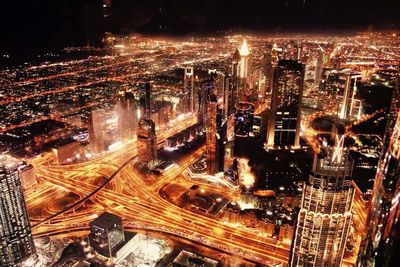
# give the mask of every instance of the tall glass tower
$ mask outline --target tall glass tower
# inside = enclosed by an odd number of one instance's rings
[[[280,146],[299,146],[300,131],[301,107],[303,88],[305,67],[306,66],[299,61],[293,60],[280,60],[277,67],[275,69],[271,104],[270,117],[268,121],[267,144],[269,146],[277,145]]]
[[[341,266],[342,261],[345,249],[346,241],[350,231],[352,219],[352,203],[354,195],[354,190],[351,185],[351,181],[353,162],[348,159],[349,150],[343,147],[343,136],[336,147],[328,147],[324,153],[319,155],[315,155],[314,160],[313,169],[308,182],[304,187],[301,208],[299,213],[290,262],[290,266],[302,267],[305,266]]]
[[[16,160],[8,156],[0,156],[0,266],[6,267],[11,266],[16,266],[17,264],[35,253],[35,248],[23,193]]]
[[[358,260],[358,266],[397,266],[400,261],[400,256],[398,248],[400,245],[400,105],[399,76],[394,78],[394,88],[392,96],[391,107],[388,116],[388,120],[384,137],[381,156],[378,166],[373,188],[368,220],[367,232],[364,237]]]
[[[387,147],[383,149],[384,153],[378,165],[377,173],[375,178],[371,203],[369,214],[369,219],[368,232],[364,241],[364,251],[361,252],[359,259],[360,266],[395,266],[396,261],[400,261],[400,257],[398,249],[400,244],[400,151],[400,117],[399,115],[393,128],[388,127],[386,135],[390,133],[390,137],[387,143]]]
[[[186,112],[194,112],[195,105],[194,96],[195,98],[194,87],[194,71],[193,67],[185,67],[184,70],[184,91],[187,95]]]
[[[138,144],[138,152],[139,160],[143,163],[147,165],[147,167],[152,168],[156,165],[158,161],[157,154],[157,137],[154,123],[151,119],[151,82],[144,82],[139,84],[140,89],[142,90],[144,94],[143,105],[144,113],[143,117],[139,120],[137,134]]]

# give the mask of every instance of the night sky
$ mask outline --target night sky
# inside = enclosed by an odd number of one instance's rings
[[[120,12],[113,22],[121,24],[117,26],[137,27],[144,31],[152,31],[157,24],[163,24],[167,26],[166,32],[176,34],[184,34],[194,32],[213,32],[226,29],[241,30],[251,30],[272,32],[321,31],[366,30],[395,28],[399,26],[400,17],[399,13],[400,5],[399,0],[365,0],[361,1],[343,0],[242,0],[217,0],[185,1],[181,0],[167,1],[142,1],[114,0],[115,13]]]
[[[1,33],[0,52],[7,53],[23,58],[32,53],[41,52],[73,45],[83,45],[88,44],[96,46],[100,45],[104,30],[118,33],[135,32],[150,34],[180,36],[199,34],[220,34],[230,30],[235,32],[252,31],[264,33],[308,32],[331,33],[342,33],[347,31],[399,29],[400,21],[400,0],[286,0],[184,0],[112,0],[112,15],[106,22],[102,16],[102,0],[48,0],[26,1],[11,0],[2,2],[0,21]]]

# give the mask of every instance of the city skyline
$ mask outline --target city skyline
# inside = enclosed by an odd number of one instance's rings
[[[7,22],[19,21],[4,31],[5,40],[0,47],[0,267],[78,266],[121,267],[135,266],[178,267],[211,266],[215,267],[302,266],[373,267],[398,265],[400,240],[400,33],[394,3],[365,1],[336,2],[307,0],[230,2],[207,0],[201,3],[157,0],[137,3],[124,0],[66,0],[38,3],[24,19],[18,14]],[[33,6],[6,3],[10,13]],[[48,14],[48,22],[37,17]]]

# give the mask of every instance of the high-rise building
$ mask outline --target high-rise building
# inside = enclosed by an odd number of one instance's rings
[[[139,88],[144,92],[143,107],[144,113],[142,117],[139,121],[137,133],[138,143],[138,155],[140,162],[144,163],[150,168],[154,167],[157,163],[158,159],[157,154],[157,139],[154,122],[151,119],[151,86],[150,82],[140,83]]]
[[[352,203],[354,195],[354,189],[351,185],[351,181],[353,162],[349,160],[349,149],[343,147],[343,143],[344,135],[335,147],[328,147],[323,155],[315,155],[312,173],[310,174],[309,181],[304,185],[301,206],[298,217],[295,236],[292,246],[292,251],[290,261],[290,266],[294,267],[313,266],[341,266],[346,246],[347,238],[350,232],[352,217]]]
[[[293,40],[292,40],[285,44],[284,52],[285,56],[284,55],[285,59],[292,60],[301,60],[302,54],[302,48],[301,44]]]
[[[134,136],[136,130],[137,124],[137,107],[136,107],[133,94],[130,92],[125,92],[118,95],[117,98],[116,109],[115,109],[118,120],[118,127],[117,131],[119,136],[119,140],[125,142],[131,140]]]
[[[24,197],[19,174],[17,160],[16,160],[8,156],[1,155],[0,158],[0,266],[8,267],[15,266],[23,260],[29,257],[35,253],[35,246],[33,240],[32,234]]]
[[[66,139],[61,141],[52,148],[52,152],[54,156],[55,162],[57,164],[63,164],[67,162],[75,159],[77,155],[80,151],[80,144],[78,141],[71,139]]]
[[[242,78],[247,78],[248,76],[248,63],[250,52],[247,43],[246,39],[244,39],[242,44],[239,50],[240,60],[240,73],[239,77]]]
[[[206,135],[206,152],[207,156],[206,160],[207,168],[207,174],[212,175],[224,171],[224,159],[225,153],[224,144],[226,137],[226,120],[223,119],[223,111],[218,107],[218,103],[215,94],[209,94],[209,100],[207,104],[207,112]]]
[[[138,155],[141,162],[146,164],[150,167],[155,165],[157,161],[157,137],[155,131],[155,125],[153,121],[142,118],[139,122],[137,135],[138,141]]]
[[[236,105],[235,121],[234,128],[235,136],[240,137],[248,137],[250,134],[253,128],[254,119],[255,105],[249,102],[238,102]]]
[[[104,132],[103,133],[104,127],[104,111],[105,110],[101,109],[94,110],[90,108],[87,113],[87,117],[85,118],[88,129],[90,148],[91,152],[95,153],[99,153],[103,151],[105,149]]]
[[[237,82],[238,80],[237,86],[238,84],[238,100],[241,101],[245,101],[249,100],[247,98],[250,93],[249,92],[249,58],[250,52],[247,43],[246,39],[244,39],[244,40],[239,50],[238,50],[240,58],[239,65],[238,64],[239,70],[239,76]]]
[[[225,97],[225,84],[226,78],[224,73],[219,71],[218,71],[214,74],[216,78],[215,81],[215,88],[214,92],[217,97],[218,104],[225,110],[225,104],[227,97]]]
[[[141,99],[141,103],[143,110],[143,118],[146,119],[150,119],[151,117],[151,83],[149,82],[143,82],[139,83],[139,90],[143,93],[143,97]]]
[[[225,79],[225,101],[226,101],[224,106],[226,107],[225,117],[228,117],[236,112],[236,108],[238,88],[238,81],[236,77],[232,76],[227,76]]]
[[[354,115],[355,101],[355,97],[357,89],[357,84],[361,79],[361,75],[357,73],[343,73],[345,74],[341,76],[343,80],[344,78],[344,83],[342,87],[337,89],[339,89],[339,98],[338,117],[341,119],[350,119],[352,115],[353,113]]]
[[[230,115],[235,113],[235,107],[237,100],[238,96],[238,92],[240,71],[240,55],[239,50],[236,50],[232,58],[230,75],[226,76],[225,87],[227,98],[227,106],[228,104],[226,117]]]
[[[21,162],[18,168],[21,181],[22,188],[25,190],[33,187],[37,185],[37,181],[34,167],[33,166],[33,165],[26,163],[28,162],[22,161],[24,162]]]
[[[200,124],[206,125],[207,117],[207,111],[209,99],[210,94],[213,94],[215,87],[215,82],[214,78],[211,74],[206,80],[201,83],[201,86],[199,92],[199,97],[198,118],[197,122]]]
[[[230,76],[229,75],[225,75],[224,77],[223,100],[223,110],[224,118],[225,118],[229,117],[230,113],[229,114],[230,103],[232,96],[232,80]]]
[[[195,103],[194,98],[195,94],[194,93],[194,71],[193,67],[185,67],[184,70],[184,91],[187,97],[187,104],[186,102],[187,108],[187,112],[194,112],[194,107]]]
[[[318,49],[317,65],[316,72],[316,76],[315,81],[316,85],[319,85],[321,80],[323,67],[324,61],[323,62],[324,56],[324,51],[320,45]]]
[[[264,56],[264,65],[265,85],[265,94],[270,94],[272,93],[272,89],[274,73],[274,69],[276,64],[274,62],[272,53],[273,45],[269,42],[266,46]],[[261,96],[265,98],[265,95]]]
[[[400,116],[398,88],[396,86],[393,96],[391,111],[389,117],[383,142],[382,156],[379,162],[373,188],[371,203],[368,218],[368,229],[367,234],[364,238],[361,251],[359,257],[359,266],[397,266],[400,261],[400,257],[398,249],[400,245],[400,148]]]
[[[106,257],[111,258],[116,255],[116,250],[125,240],[122,222],[122,218],[110,213],[106,212],[90,223],[90,230],[89,239],[91,247],[97,252],[102,255]]]
[[[240,66],[241,58],[240,54],[239,49],[236,49],[232,57],[231,74],[231,75],[236,77],[240,77]]]
[[[268,122],[267,143],[268,146],[279,145],[299,147],[300,127],[301,111],[305,66],[301,62],[293,60],[280,60],[275,70],[272,96],[270,114]]]

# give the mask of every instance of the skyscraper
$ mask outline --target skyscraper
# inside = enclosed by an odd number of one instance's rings
[[[153,168],[157,163],[157,139],[154,122],[151,119],[151,86],[150,82],[144,82],[139,85],[140,90],[142,90],[144,94],[143,105],[144,112],[143,117],[139,120],[137,136],[138,140],[138,152],[139,160],[143,163],[147,165],[147,167]]]
[[[231,74],[231,75],[236,77],[240,77],[240,66],[241,58],[240,53],[238,49],[236,49],[232,57]]]
[[[247,78],[248,76],[248,63],[250,52],[247,43],[246,39],[244,39],[242,44],[239,50],[240,60],[240,78]]]
[[[310,174],[309,181],[304,185],[301,206],[299,213],[298,218],[290,262],[290,266],[294,267],[313,266],[341,266],[342,261],[345,249],[346,241],[350,231],[352,219],[352,203],[354,195],[354,190],[351,185],[351,181],[353,162],[348,159],[349,153],[349,149],[343,147],[343,143],[344,135],[335,147],[327,147],[325,155],[315,155],[314,160],[312,173]]]
[[[238,90],[238,97],[239,101],[247,101],[248,80],[249,68],[249,58],[250,52],[247,43],[246,39],[245,38],[239,50],[240,60],[238,67],[239,65],[239,69]]]
[[[194,85],[194,74],[193,67],[185,67],[184,70],[184,90],[187,95],[187,112],[193,112],[194,110]]]
[[[369,223],[367,234],[364,238],[361,251],[359,257],[359,266],[396,266],[400,261],[400,256],[397,249],[400,245],[400,151],[400,121],[399,108],[398,87],[396,87],[393,96],[391,111],[389,117],[383,142],[383,146],[381,160],[379,161],[374,183],[370,208],[368,218]]]
[[[319,85],[321,80],[323,67],[323,63],[324,51],[321,46],[319,46],[318,51],[317,63],[316,76],[315,82],[318,87]]]
[[[0,238],[0,266],[8,267],[15,266],[22,261],[35,253],[35,248],[31,231],[28,215],[18,170],[18,162],[11,157],[2,155],[0,158]]]
[[[254,119],[255,105],[249,102],[239,102],[236,104],[235,123],[234,128],[236,137],[248,137],[253,129]]]
[[[136,107],[133,94],[130,92],[125,92],[118,95],[117,100],[116,107],[116,111],[118,118],[118,128],[119,140],[126,142],[133,139],[137,124],[136,115]]]
[[[361,79],[361,75],[357,73],[342,73],[344,74],[340,76],[344,78],[344,83],[342,87],[337,89],[340,91],[338,93],[340,98],[338,110],[338,117],[341,119],[350,119],[352,115],[353,114],[354,114],[355,103],[355,99],[354,98],[356,94],[357,88],[357,84]]]
[[[208,119],[207,114],[208,103],[210,99],[210,94],[212,94],[212,96],[215,89],[215,75],[211,74],[210,73],[206,80],[204,80],[201,84],[200,89],[198,93],[199,102],[198,113],[198,118],[197,122],[206,126],[207,120]]]
[[[139,88],[142,93],[143,93],[143,97],[141,99],[141,103],[143,107],[143,118],[146,119],[150,119],[151,117],[151,83],[149,82],[142,82],[140,83],[139,84]]]
[[[266,46],[264,56],[264,65],[265,85],[265,93],[269,95],[272,91],[274,72],[275,65],[273,60],[272,51],[273,47],[271,43],[268,43]],[[265,96],[266,95],[261,96],[264,98]]]
[[[277,145],[292,146],[298,147],[299,145],[301,110],[301,106],[303,91],[304,76],[305,66],[301,62],[293,60],[280,60],[275,70],[271,105],[270,116],[268,121],[267,144],[269,146]]]
[[[224,157],[225,155],[224,142],[226,138],[226,122],[223,118],[222,109],[218,108],[218,103],[215,94],[209,94],[209,100],[207,104],[207,112],[206,135],[206,150],[207,156],[206,160],[207,168],[207,172],[209,175],[213,175],[224,170]]]
[[[235,50],[235,52],[232,58],[230,76],[229,74],[226,78],[225,85],[227,98],[227,102],[228,108],[226,116],[228,116],[235,113],[235,106],[237,101],[238,93],[239,80],[240,70],[240,57],[239,50]]]
[[[87,116],[86,121],[88,129],[90,146],[90,149],[92,153],[100,153],[105,149],[104,134],[103,129],[104,131],[104,110],[102,109],[92,110],[94,109],[90,108]]]
[[[89,224],[90,228],[89,240],[91,247],[93,247],[95,251],[104,256],[109,258],[116,257],[115,253],[118,248],[125,240],[124,232],[122,222],[122,218],[110,213],[105,212],[96,219]]]

